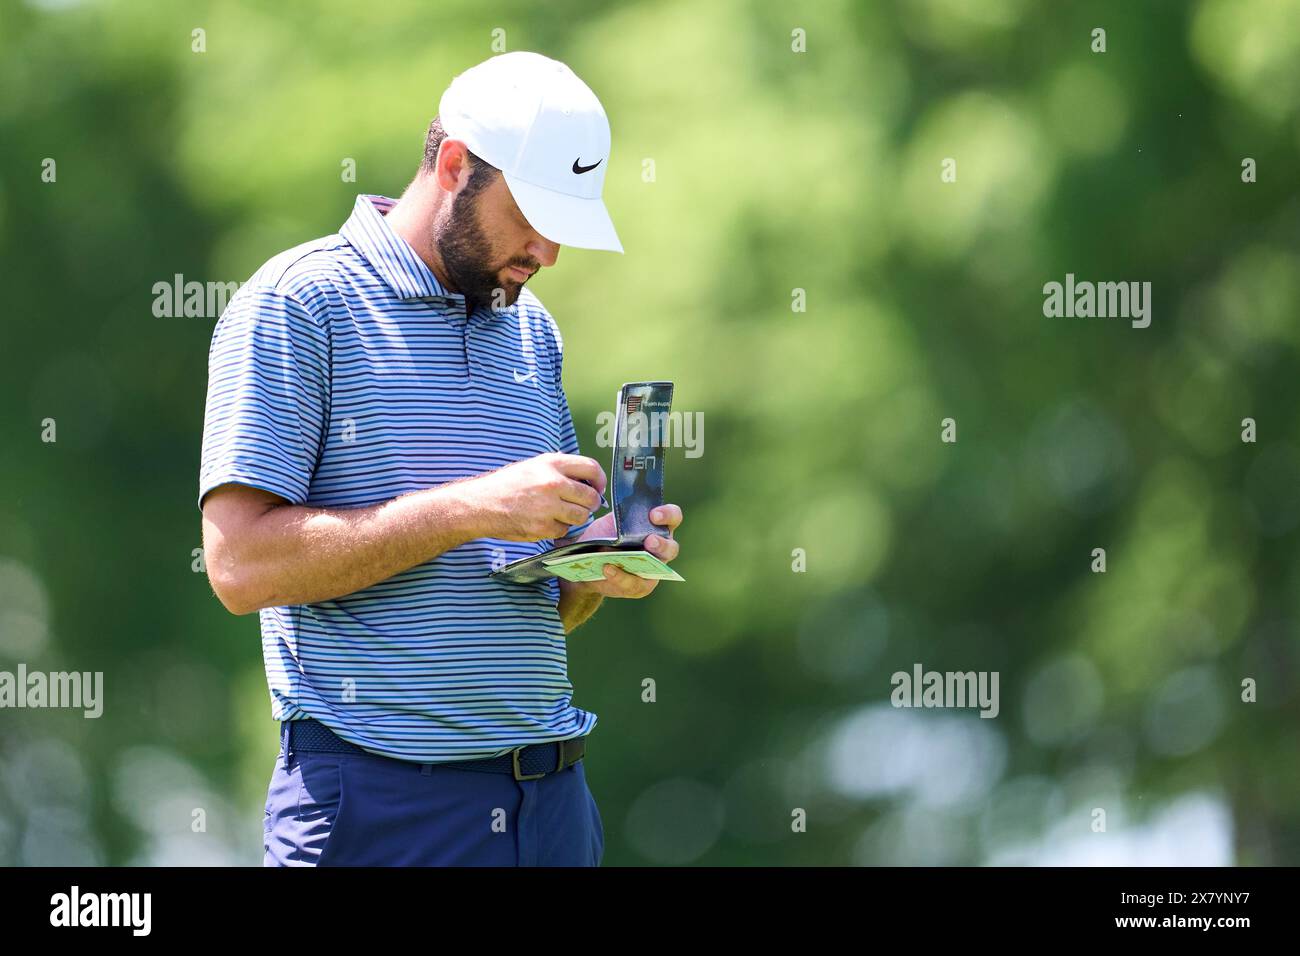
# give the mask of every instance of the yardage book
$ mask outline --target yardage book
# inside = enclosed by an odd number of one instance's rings
[[[512,562],[493,572],[493,576],[516,583],[531,583],[553,577],[577,581],[600,580],[605,564],[613,563],[640,577],[680,581],[684,579],[643,547],[646,536],[653,533],[669,536],[668,529],[652,524],[649,511],[664,503],[663,477],[666,425],[673,395],[672,382],[624,383],[619,392],[608,490],[615,523],[614,538],[594,538],[568,544]]]

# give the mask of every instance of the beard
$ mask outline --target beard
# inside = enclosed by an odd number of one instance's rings
[[[524,285],[513,278],[502,281],[498,273],[509,265],[516,265],[529,272],[537,265],[526,260],[512,260],[499,266],[492,266],[492,247],[487,235],[480,225],[477,214],[477,203],[474,198],[458,195],[453,201],[450,215],[433,238],[449,280],[466,299],[467,315],[482,306],[509,307],[516,302]]]

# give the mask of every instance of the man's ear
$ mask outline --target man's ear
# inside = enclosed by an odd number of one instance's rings
[[[450,193],[457,193],[468,181],[471,171],[467,146],[461,141],[447,137],[440,143],[435,164],[435,178],[439,187]]]

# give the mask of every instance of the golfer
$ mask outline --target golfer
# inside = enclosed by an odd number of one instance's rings
[[[498,55],[458,76],[442,96],[417,175],[398,200],[362,194],[339,232],[270,258],[239,290],[213,330],[199,496],[208,574],[217,597],[235,615],[260,611],[263,658],[281,744],[265,807],[265,865],[599,865],[605,837],[581,758],[597,717],[573,704],[565,637],[608,597],[644,598],[656,584],[611,567],[602,582],[515,584],[491,578],[492,570],[573,536],[613,536],[612,513],[593,520],[607,478],[597,461],[581,455],[562,382],[562,339],[553,318],[524,284],[538,269],[555,265],[561,245],[623,251],[601,197],[611,140],[608,122],[597,97],[566,65],[531,52]],[[665,504],[650,515],[666,534],[650,536],[645,547],[666,562],[676,557],[680,508]]]

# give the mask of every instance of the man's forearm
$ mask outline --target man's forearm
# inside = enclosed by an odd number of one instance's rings
[[[559,582],[560,596],[557,606],[557,611],[567,635],[593,615],[603,601],[603,596],[590,590],[579,587],[577,583],[561,579]]]
[[[482,513],[464,487],[468,482],[456,482],[404,495],[380,504],[356,509],[317,508],[289,505],[270,506],[240,531],[237,548],[224,541],[216,525],[204,520],[205,550],[209,557],[209,574],[222,600],[233,611],[240,614],[267,607],[304,604],[330,600],[364,589],[478,537],[487,536]]]

